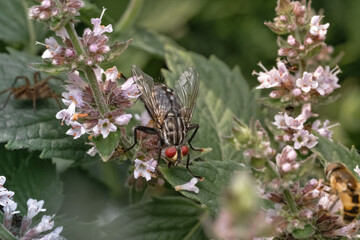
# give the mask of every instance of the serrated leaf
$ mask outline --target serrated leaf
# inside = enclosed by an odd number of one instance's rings
[[[20,43],[28,46],[28,48],[35,48],[35,37],[42,40],[48,32],[48,31],[43,23],[29,19],[27,15],[28,9],[28,0],[12,0],[10,1],[0,1],[0,39],[10,44]]]
[[[131,39],[128,40],[123,42],[117,42],[111,46],[110,47],[110,51],[105,55],[105,59],[103,63],[107,63],[112,61],[114,60],[127,49],[130,44],[133,40]]]
[[[51,74],[57,74],[66,73],[70,71],[71,70],[71,66],[69,65],[64,65],[56,66],[48,62],[45,62],[41,63],[29,63],[29,65],[32,69],[36,71],[43,72]]]
[[[204,234],[200,220],[205,211],[200,206],[189,200],[178,197],[168,197],[166,198],[155,198],[149,201],[133,205],[127,208],[114,220],[109,224],[104,226],[103,230],[106,234],[105,240],[107,239],[111,240],[116,239],[141,240],[143,239],[152,240],[169,240],[192,239],[196,240],[207,239]]]
[[[229,137],[233,115],[248,123],[252,117],[256,118],[257,108],[255,98],[246,81],[242,76],[238,67],[236,67],[232,70],[220,60],[213,56],[208,59],[195,53],[180,50],[172,46],[166,46],[166,52],[165,57],[167,65],[170,71],[164,70],[163,74],[170,87],[173,87],[175,82],[187,67],[193,66],[199,74],[200,80],[200,88],[193,120],[192,123],[198,123],[200,127],[197,134],[194,138],[192,144],[195,146],[212,148],[211,155],[212,159],[222,159],[220,160],[231,159],[238,160],[242,159],[242,154],[234,149],[223,137],[228,135]]]
[[[131,46],[142,50],[159,57],[165,57],[165,52],[164,45],[170,45],[176,48],[182,49],[175,41],[168,37],[147,29],[139,27],[131,28],[121,35],[121,39],[127,39],[132,38],[133,40]]]
[[[228,184],[232,176],[232,171],[242,170],[243,168],[240,164],[230,161],[225,162],[221,161],[208,161],[204,162],[197,162],[190,166],[191,171],[196,175],[203,177],[205,179],[201,182],[199,181],[196,185],[199,189],[199,193],[197,193],[186,191],[180,191],[183,195],[191,199],[198,201],[206,206],[206,208],[210,211],[211,215],[216,215],[219,209],[219,204],[218,199],[224,189]],[[174,187],[178,185],[181,185],[191,180],[192,176],[189,172],[185,167],[176,166],[171,168],[163,167],[159,167],[159,169],[167,181]]]
[[[2,144],[0,147],[0,154],[2,157],[0,163],[0,175],[4,175],[7,179],[5,185],[7,189],[15,192],[14,199],[18,204],[18,210],[24,215],[27,211],[27,200],[31,198],[45,201],[45,207],[49,215],[54,214],[59,210],[63,200],[62,190],[63,186],[57,176],[55,164],[52,164],[50,160],[43,160],[38,157],[39,152],[29,152],[25,150],[11,151],[6,150]]]
[[[60,110],[54,99],[39,99],[37,102],[36,113],[33,112],[32,100],[17,100],[12,95],[5,109],[1,111],[0,118],[0,142],[7,142],[7,148],[12,149],[27,148],[31,150],[41,150],[41,158],[50,158],[55,157],[69,160],[84,161],[90,161],[98,159],[98,157],[92,158],[85,153],[89,148],[85,143],[86,137],[75,140],[65,134],[69,127],[60,125],[61,121],[55,118],[56,113]],[[11,55],[4,54],[0,54],[0,82],[1,90],[9,88],[13,84],[14,80],[18,76],[27,76],[32,84],[33,82],[34,72],[26,65],[30,62],[40,61],[40,57],[35,57],[20,53],[14,50],[8,49]],[[62,91],[62,86],[60,81],[56,80],[50,80],[49,84],[54,91]],[[4,103],[8,93],[0,95],[0,102]],[[26,83],[19,81],[16,86],[20,86]]]
[[[102,135],[92,139],[93,144],[94,143],[97,150],[101,157],[104,162],[107,162],[112,155],[115,149],[118,145],[120,140],[120,132],[118,129],[118,131],[110,133],[107,138],[103,138]]]
[[[314,148],[310,149],[319,156],[322,163],[325,167],[328,162],[341,162],[345,164],[354,174],[354,170],[357,165],[360,165],[360,156],[357,150],[353,146],[350,150],[343,145],[339,143],[335,143],[320,135],[316,134],[318,138],[318,144]],[[359,176],[356,173],[355,176]]]

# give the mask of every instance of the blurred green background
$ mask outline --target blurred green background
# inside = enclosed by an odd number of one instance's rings
[[[200,0],[195,1],[189,0],[146,0],[143,8],[136,22],[137,25],[143,26],[170,37],[186,49],[199,53],[207,57],[213,54],[223,60],[231,67],[239,65],[245,77],[251,86],[255,86],[257,82],[256,78],[250,74],[254,70],[259,70],[257,64],[260,60],[269,69],[274,66],[277,53],[276,35],[269,30],[263,23],[274,19],[276,1],[257,1],[243,0],[239,1],[229,0],[220,1]],[[329,105],[321,106],[315,108],[320,114],[320,118],[330,119],[332,123],[340,122],[341,126],[334,128],[334,138],[349,147],[354,144],[360,150],[360,100],[359,96],[360,92],[360,29],[356,23],[360,23],[360,1],[315,0],[312,4],[314,9],[321,12],[325,15],[324,22],[330,22],[330,27],[326,40],[327,44],[335,47],[334,57],[343,52],[344,56],[339,63],[342,72],[339,76],[341,88],[338,92],[343,96],[337,101]],[[128,1],[97,0],[92,2],[99,6],[105,6],[113,19],[117,19],[126,7]],[[145,55],[139,62],[133,61],[132,63],[143,65],[146,71],[153,76],[159,75],[159,69],[165,65],[161,59]],[[218,83],[221,85],[221,78]]]
[[[144,0],[144,5],[134,25],[144,27],[174,39],[180,46],[208,57],[214,55],[221,59],[231,67],[239,65],[244,76],[252,87],[257,85],[257,78],[251,75],[252,70],[259,70],[257,64],[260,60],[269,70],[274,64],[277,54],[276,35],[269,30],[263,23],[274,19],[276,1],[263,0],[259,1],[247,0],[225,0],[221,1],[201,0]],[[330,22],[330,28],[327,35],[327,43],[335,47],[334,57],[341,52],[346,53],[338,64],[343,72],[339,74],[341,89],[337,91],[343,95],[338,101],[329,105],[316,107],[314,111],[319,112],[322,119],[330,119],[331,123],[339,122],[341,126],[334,129],[334,139],[343,143],[348,147],[354,145],[360,150],[360,29],[358,25],[360,21],[360,1],[316,0],[312,5],[316,12],[323,8],[325,17],[324,22]],[[126,179],[128,163],[119,164],[113,163],[104,164],[100,162],[87,164],[80,167],[66,168],[66,163],[59,162],[58,169],[61,173],[61,179],[64,183],[65,197],[62,211],[85,221],[99,220],[103,224],[115,217],[111,212],[130,203],[128,190],[124,185]],[[130,47],[115,64],[126,76],[130,76],[130,66],[134,64],[138,65],[151,76],[160,77],[160,69],[166,67],[162,58],[159,54],[151,54],[136,47]],[[121,0],[94,0],[87,2],[96,5],[100,9],[104,6],[107,10],[104,19],[106,24],[115,23],[123,13],[129,1]],[[27,51],[41,55],[44,47],[38,46],[34,50],[25,33],[23,42],[13,42],[4,40],[0,40],[0,51],[6,52],[5,46],[10,46],[18,50]],[[93,11],[89,9],[82,12],[88,21],[90,17],[99,17],[100,11]],[[44,42],[44,36],[50,36],[48,32],[43,29],[40,34],[36,36],[36,40]],[[121,35],[116,39],[110,34],[111,42],[133,36]],[[3,23],[9,28],[15,27],[7,23]],[[88,27],[83,23],[78,29]],[[221,78],[218,83],[221,88]],[[134,42],[138,40],[134,36]],[[200,80],[206,82],[206,78]],[[237,99],[229,99],[230,102]]]

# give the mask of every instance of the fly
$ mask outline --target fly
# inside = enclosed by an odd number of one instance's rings
[[[139,90],[142,94],[140,98],[144,103],[147,110],[154,123],[154,127],[142,126],[136,126],[134,129],[134,144],[125,151],[132,149],[137,143],[137,131],[141,131],[150,134],[155,134],[160,138],[159,145],[160,149],[159,156],[160,159],[162,149],[166,148],[165,155],[173,161],[168,161],[168,167],[175,166],[181,162],[183,156],[187,156],[187,160],[186,167],[191,174],[198,178],[202,178],[193,174],[189,168],[190,158],[186,144],[192,149],[196,151],[203,151],[202,148],[196,148],[192,146],[191,142],[198,130],[199,125],[190,123],[192,118],[199,90],[199,76],[195,69],[191,67],[184,71],[175,85],[175,91],[162,84],[155,84],[153,79],[136,66],[132,66],[132,73]],[[187,140],[187,135],[190,130],[194,131]]]

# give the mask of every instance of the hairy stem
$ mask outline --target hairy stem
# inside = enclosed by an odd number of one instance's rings
[[[288,205],[291,213],[295,215],[298,213],[298,208],[297,210],[296,204],[291,193],[289,189],[284,189],[283,194]]]
[[[102,116],[109,111],[109,110],[105,102],[105,100],[99,87],[99,85],[92,67],[88,66],[84,66],[83,70],[87,78],[91,88],[95,102],[101,115]],[[87,55],[79,38],[72,23],[68,23],[65,25],[65,29],[66,29],[71,41],[77,55],[80,56],[87,57]]]
[[[139,13],[140,12],[144,1],[142,0],[130,0],[130,1],[125,11],[119,20],[115,25],[114,30],[115,28],[115,32],[122,32],[132,25]]]
[[[84,69],[85,74],[89,82],[94,98],[95,101],[99,111],[102,116],[106,113],[110,111],[109,110],[105,102],[104,97],[99,87],[99,85],[94,72],[92,68],[89,66],[85,66]]]

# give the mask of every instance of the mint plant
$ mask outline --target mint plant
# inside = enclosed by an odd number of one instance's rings
[[[14,79],[19,76],[31,77],[36,71],[45,76],[55,75],[64,81],[48,81],[49,87],[61,98],[63,105],[60,111],[55,102],[47,99],[39,101],[37,112],[33,112],[31,103],[12,98],[0,116],[0,180],[0,239],[116,239],[123,238],[146,239],[318,239],[359,238],[359,220],[344,223],[342,216],[343,202],[329,185],[325,170],[330,162],[341,162],[358,177],[360,156],[354,147],[350,150],[333,139],[333,129],[340,124],[324,119],[317,111],[317,106],[331,103],[338,98],[341,72],[337,64],[340,57],[333,57],[334,48],[326,44],[328,34],[332,29],[322,11],[316,12],[308,1],[277,0],[275,20],[264,22],[278,37],[278,57],[271,68],[260,62],[252,76],[243,76],[238,67],[231,68],[215,56],[205,57],[185,49],[168,37],[136,24],[137,17],[141,15],[143,0],[130,0],[122,15],[110,16],[111,9],[107,10],[87,1],[75,0],[15,0],[0,2],[1,20],[17,16],[22,20],[10,22],[13,27],[0,26],[4,33],[0,38],[6,46],[0,54],[2,89],[11,88]],[[165,84],[173,90],[177,81],[185,78],[189,68],[200,77],[199,89],[192,121],[200,126],[192,144],[203,149],[198,153],[184,144],[181,155],[190,154],[191,172],[187,170],[185,156],[173,166],[168,163],[178,158],[172,147],[162,149],[161,137],[150,132],[133,134],[133,126],[154,127],[156,123],[149,115],[137,84],[139,76],[129,75],[131,65],[138,65],[154,79],[156,84]],[[192,11],[200,11],[202,2],[188,3]],[[85,178],[90,188],[82,186],[71,192]],[[148,56],[157,56],[157,60],[146,66]],[[252,90],[247,82],[256,80],[259,84]],[[81,178],[70,178],[74,171],[81,172]],[[78,212],[85,211],[89,218],[81,216]],[[131,148],[134,138],[139,143]],[[156,79],[159,71],[164,79]],[[23,31],[29,34],[24,42]],[[0,94],[1,101],[7,97]]]

